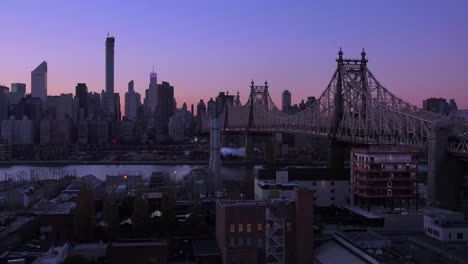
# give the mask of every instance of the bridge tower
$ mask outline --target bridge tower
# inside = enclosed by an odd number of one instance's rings
[[[245,155],[244,160],[250,162],[254,161],[255,157],[254,148],[254,140],[252,135],[251,130],[254,124],[254,118],[255,104],[260,104],[266,109],[270,109],[273,105],[268,90],[269,86],[266,80],[263,86],[255,85],[254,81],[251,81],[249,101],[248,100],[249,108],[248,125],[245,134]],[[265,144],[265,157],[268,158],[273,157],[273,152],[274,148],[271,143],[271,139],[268,139]]]
[[[336,92],[334,96],[334,109],[332,121],[330,131],[331,132],[329,136],[330,138],[328,153],[328,167],[334,172],[331,174],[341,173],[343,169],[344,165],[345,151],[345,147],[344,143],[337,140],[336,137],[343,115],[343,75],[341,71],[342,67],[341,67],[344,63],[343,56],[343,52],[341,46],[338,53],[337,66],[337,75]]]

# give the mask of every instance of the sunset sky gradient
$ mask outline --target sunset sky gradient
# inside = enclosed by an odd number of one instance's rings
[[[216,96],[219,91],[240,92],[242,102],[246,101],[251,80],[261,83],[268,80],[272,97],[279,107],[281,91],[290,89],[294,104],[309,96],[319,96],[328,83],[336,66],[335,60],[339,46],[343,47],[344,57],[359,57],[362,48],[366,49],[370,69],[381,83],[398,96],[420,107],[424,98],[431,97],[455,98],[459,108],[468,108],[468,1],[370,1],[297,1],[247,0],[225,1],[216,0],[156,1],[30,1],[0,1],[1,18],[0,27],[0,83],[9,87],[11,82],[25,82],[30,92],[30,72],[45,59],[48,63],[48,94],[73,93],[77,82],[86,82],[90,91],[100,92],[105,86],[105,40],[107,33],[116,37],[115,56],[115,91],[123,95],[130,80],[135,80],[135,89],[143,95],[149,83],[149,75],[154,65],[160,82],[164,80],[174,85],[178,107],[184,102],[190,104]]]

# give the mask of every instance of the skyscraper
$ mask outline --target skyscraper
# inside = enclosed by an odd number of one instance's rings
[[[0,123],[2,119],[3,120],[4,120],[8,118],[9,91],[9,88],[4,86],[0,86]]]
[[[112,115],[115,109],[114,100],[114,56],[115,38],[107,36],[106,41],[106,63],[105,76],[106,74],[105,81],[105,91],[102,92],[101,97],[103,108],[105,114]]]
[[[12,104],[16,104],[22,99],[20,98],[24,98],[26,93],[26,84],[22,83],[12,83],[11,86],[11,88],[9,96],[9,103]]]
[[[150,73],[150,79],[148,95],[148,104],[149,110],[150,112],[154,112],[157,104],[157,86],[158,88],[157,79],[157,73],[154,72],[154,69],[152,73]]]
[[[282,94],[282,111],[284,112],[288,112],[288,111],[291,107],[291,94],[289,90],[284,90]]]
[[[31,73],[31,94],[33,97],[37,97],[41,99],[43,103],[45,103],[47,99],[47,62],[43,61],[40,65],[35,68]]]
[[[157,94],[157,102],[155,114],[156,135],[158,135],[161,139],[168,135],[168,124],[170,119],[174,114],[174,87],[167,82],[161,82],[163,83],[158,85]]]
[[[138,107],[140,106],[141,102],[141,95],[134,90],[134,82],[133,80],[128,83],[128,90],[125,94],[125,117],[130,120],[136,120],[137,118]]]
[[[84,83],[78,83],[76,87],[75,88],[75,96],[78,100],[78,119],[86,119],[88,115],[88,89],[86,84]]]
[[[109,35],[106,39],[106,84],[105,82],[106,88],[106,92],[110,94],[114,94],[114,56],[115,38],[113,37],[109,37]]]

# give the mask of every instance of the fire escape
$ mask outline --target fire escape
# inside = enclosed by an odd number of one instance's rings
[[[283,218],[278,218],[268,207],[266,210],[266,221],[267,225],[265,229],[266,251],[266,264],[285,264],[285,226],[285,222]]]

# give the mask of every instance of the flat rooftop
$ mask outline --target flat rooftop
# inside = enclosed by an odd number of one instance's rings
[[[379,219],[383,217],[378,216],[359,207],[343,206],[343,208],[345,208],[351,211],[352,212],[370,219]]]
[[[76,207],[76,203],[74,202],[64,202],[62,203],[58,203],[54,206],[45,212],[45,214],[51,215],[58,214],[68,214]]]
[[[193,243],[194,252],[196,256],[212,256],[221,255],[221,252],[215,239],[205,239],[203,240],[194,240]]]
[[[400,153],[406,154],[408,153],[415,154],[420,153],[423,151],[421,148],[402,146],[396,146],[392,145],[390,146],[379,146],[359,147],[353,147],[352,150],[353,153],[375,153],[373,154],[379,153],[383,154]]]
[[[282,199],[273,199],[271,200],[266,201],[258,200],[218,200],[218,202],[222,205],[226,207],[249,206],[263,206],[279,204],[288,204],[294,200]]]
[[[130,242],[120,242],[112,243],[108,246],[111,247],[152,247],[163,246],[167,246],[168,243],[165,241],[149,241],[143,242],[145,241],[132,242],[128,241]]]
[[[382,241],[389,240],[374,232],[366,230],[354,230],[352,231],[343,231],[339,232],[340,235],[351,242],[355,242],[374,241]]]

